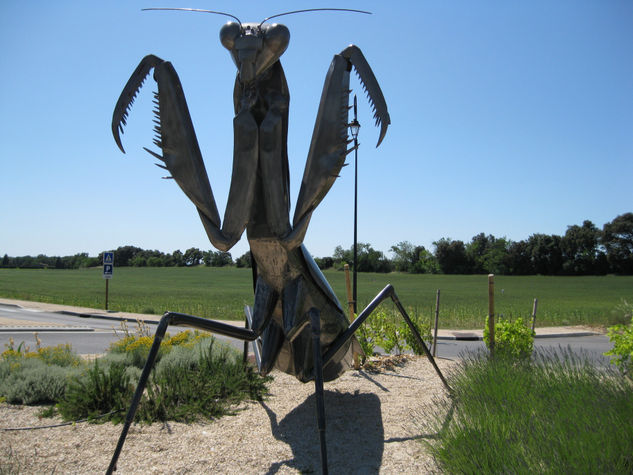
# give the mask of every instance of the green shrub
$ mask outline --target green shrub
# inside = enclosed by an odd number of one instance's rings
[[[415,355],[424,355],[425,353],[422,347],[421,347],[407,323],[403,320],[400,326],[400,332],[403,336],[406,343],[407,349],[411,349]],[[416,312],[409,312],[409,316],[413,324],[416,328],[422,339],[428,342],[432,341],[431,330],[431,326],[430,322],[424,322],[422,315]]]
[[[376,345],[374,339],[372,329],[366,320],[358,329],[355,334],[356,337],[364,353],[365,357],[369,356],[373,356]]]
[[[394,349],[397,355],[407,350],[411,350],[418,355],[423,354],[423,350],[416,341],[410,328],[398,311],[379,310],[374,312],[358,329],[356,336],[364,352],[368,356],[373,355],[376,346],[382,348],[386,354],[390,354]],[[430,324],[423,321],[423,317],[416,312],[410,312],[409,316],[422,338],[422,339],[431,340]]]
[[[217,417],[229,412],[230,405],[247,398],[261,399],[266,391],[266,384],[270,378],[260,376],[249,366],[245,366],[240,352],[210,337],[195,333],[180,337],[174,341],[179,343],[174,346],[168,344],[161,360],[155,364],[136,414],[136,421],[152,422],[159,420],[193,421],[202,417],[208,418]],[[142,370],[129,364],[131,353],[136,360],[139,346],[131,346],[129,353],[111,353],[96,361],[93,367],[72,382],[58,408],[65,420],[91,418],[112,412],[109,416],[99,419],[120,422],[131,403],[132,396]]]
[[[200,341],[193,348],[179,347],[175,348],[160,361],[147,386],[147,396],[143,398],[138,411],[138,419],[149,422],[159,420],[171,420],[191,422],[201,417],[214,418],[230,412],[230,406],[247,398],[261,400],[266,390],[266,384],[271,377],[263,377],[256,373],[251,366],[244,365],[241,353],[211,337]]]
[[[109,348],[109,354],[126,354],[125,363],[139,368],[143,368],[154,340],[154,336],[150,335],[146,326],[139,325],[139,331],[135,334],[130,333],[126,326],[124,329],[124,337],[117,341],[112,343]],[[209,333],[196,331],[187,330],[176,334],[173,338],[167,333],[161,343],[156,362],[158,362],[175,347],[183,346],[181,347],[192,348],[199,340],[211,337]]]
[[[404,348],[405,344],[403,336],[400,333],[400,327],[396,322],[393,315],[384,310],[378,310],[368,318],[371,320],[370,325],[374,332],[374,337],[376,344],[382,348],[386,354],[390,354],[395,349],[397,354],[400,354]]]
[[[616,325],[609,328],[607,333],[613,345],[613,349],[605,353],[605,355],[614,356],[613,363],[625,374],[633,378],[633,316],[629,325]]]
[[[62,367],[54,365],[48,365],[39,359],[26,359],[20,363],[5,361],[0,362],[0,396],[5,397],[7,402],[14,404],[25,404],[30,405],[54,403],[61,399],[64,395],[69,378],[80,371],[79,369]]]
[[[69,343],[46,347],[41,347],[41,342],[36,331],[34,332],[37,348],[32,352],[29,347],[22,342],[16,348],[13,338],[9,338],[9,343],[5,344],[6,350],[0,355],[0,359],[5,360],[11,360],[18,363],[24,359],[39,359],[47,365],[53,365],[65,367],[70,366],[76,367],[81,365],[82,360],[72,349]]]
[[[139,335],[131,335],[124,326],[125,337],[111,346],[111,351],[88,367],[72,350],[69,345],[41,348],[38,340],[37,351],[31,352],[23,343],[16,346],[12,339],[0,357],[0,401],[21,404],[42,404],[57,403],[57,409],[66,421],[109,415],[99,421],[112,420],[116,422],[122,420],[129,405],[153,340],[140,325]],[[244,366],[240,352],[218,342],[209,333],[186,331],[163,340],[159,354],[160,358],[153,371],[137,412],[137,420],[149,421],[162,420],[177,420],[190,421],[202,417],[216,417],[229,411],[230,405],[247,398],[261,399],[266,391],[266,384],[271,378],[259,376],[250,366]],[[50,416],[54,409],[41,413]]]
[[[40,359],[47,365],[54,365],[62,367],[78,367],[82,364],[82,360],[72,349],[71,344],[65,343],[67,344],[61,344],[51,347],[41,347],[37,349],[37,354],[33,356]],[[30,357],[30,353],[27,353],[26,357]]]
[[[134,366],[139,368],[143,367],[149,354],[154,338],[149,336],[135,336],[131,335],[111,344],[109,349],[109,353],[116,354],[121,354],[125,355],[124,361],[126,366]],[[161,342],[161,346],[157,357],[157,361],[161,361],[160,360],[167,350],[163,342]]]
[[[67,382],[72,376],[79,373],[82,360],[72,350],[70,345],[62,344],[51,347],[41,347],[36,333],[37,350],[32,352],[23,342],[16,346],[11,338],[6,346],[6,350],[0,355],[0,396],[10,403],[31,405],[53,403],[59,400],[64,395]]]
[[[534,333],[522,318],[518,318],[513,321],[501,317],[495,320],[494,337],[494,356],[497,357],[515,359],[522,359],[529,358],[533,351]],[[487,316],[484,329],[483,336],[486,345],[490,350],[489,319]]]
[[[87,418],[95,418],[103,414],[119,411],[107,418],[99,419],[103,421],[110,419],[114,421],[120,421],[131,400],[133,387],[130,383],[130,379],[126,372],[125,366],[118,364],[100,365],[99,360],[95,360],[94,366],[70,382],[64,396],[57,405],[60,413],[65,420],[73,420]]]

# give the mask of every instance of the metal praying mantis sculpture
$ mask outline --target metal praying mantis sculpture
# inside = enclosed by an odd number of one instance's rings
[[[377,147],[383,141],[390,121],[386,103],[372,70],[358,47],[351,45],[334,56],[326,77],[292,225],[289,220],[289,179],[287,145],[289,91],[279,58],[288,46],[290,35],[287,26],[267,22],[272,16],[259,23],[243,23],[232,15],[204,10],[209,13],[223,14],[236,19],[220,28],[220,41],[229,51],[238,71],[234,89],[234,149],[232,178],[223,224],[218,213],[180,81],[171,63],[151,54],[143,58],[124,88],[113,112],[112,131],[119,148],[124,152],[120,137],[129,109],[151,69],[159,90],[155,94],[156,134],[155,145],[162,150],[162,154],[145,149],[158,160],[194,204],[211,243],[219,250],[227,251],[238,241],[245,229],[251,250],[254,285],[254,306],[246,308],[246,329],[185,314],[167,312],[161,319],[108,471],[113,472],[168,325],[183,324],[252,343],[258,370],[265,375],[275,367],[298,378],[302,382],[314,381],[323,473],[327,472],[323,382],[335,379],[350,367],[353,353],[363,353],[354,333],[383,299],[391,298],[407,323],[446,387],[447,383],[391,286],[385,287],[351,324],[327,281],[302,243],[312,214],[334,182],[352,148],[348,149],[349,72],[354,68],[366,90],[380,131]]]

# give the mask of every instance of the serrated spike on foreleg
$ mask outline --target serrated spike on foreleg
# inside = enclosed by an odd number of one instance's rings
[[[172,176],[163,176],[165,177],[161,177],[161,178],[166,180],[173,179],[175,178]]]
[[[154,163],[154,165],[162,169],[167,170],[169,169],[165,166],[157,163]]]
[[[151,70],[161,64],[163,60],[153,55],[148,55],[143,58],[131,75],[119,97],[113,113],[111,127],[115,141],[121,151],[126,153],[122,145],[120,136],[123,131],[123,127],[127,122],[127,118],[133,104],[148,76]]]
[[[155,158],[164,162],[164,157],[157,153],[145,147],[143,147],[143,149]],[[161,165],[156,164],[159,166]],[[165,167],[160,166],[163,168]]]

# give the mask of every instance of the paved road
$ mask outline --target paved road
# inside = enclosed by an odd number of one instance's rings
[[[568,348],[575,354],[580,355],[584,355],[596,363],[604,365],[608,365],[611,359],[603,354],[610,350],[613,346],[606,335],[594,335],[592,336],[576,336],[545,338],[535,338],[534,345],[535,350],[560,353]],[[461,357],[466,352],[473,352],[486,349],[485,345],[482,340],[474,341],[442,340],[438,340],[436,356],[453,359]]]
[[[0,305],[0,320],[13,322],[10,326],[6,325],[0,329],[0,347],[2,350],[12,337],[16,345],[23,341],[32,348],[36,347],[33,331],[37,331],[43,346],[50,346],[68,342],[80,354],[94,354],[103,353],[113,341],[118,339],[113,329],[120,329],[120,321],[94,317],[88,318],[54,312],[39,311],[15,306]],[[610,359],[602,354],[613,347],[605,335],[593,335],[591,336],[575,336],[540,338],[535,339],[535,348],[557,351],[569,347],[573,352],[585,354],[598,363],[607,365]],[[486,348],[481,340],[475,341],[448,339],[438,339],[437,356],[454,359],[468,352]],[[243,343],[232,339],[219,337],[239,349],[243,349]],[[186,329],[183,327],[170,327],[169,331],[172,335]],[[136,325],[129,323],[130,329],[134,329]]]
[[[42,346],[54,346],[59,344],[70,343],[75,351],[79,354],[99,354],[105,352],[111,343],[121,338],[122,333],[121,322],[117,320],[94,317],[84,317],[54,312],[37,311],[19,307],[0,305],[0,319],[12,319],[12,324],[0,330],[0,347],[3,351],[11,338],[17,347],[22,341],[32,349],[36,347],[35,331],[41,341]],[[184,327],[171,326],[168,331],[172,335],[188,329]],[[128,328],[132,331],[138,327],[133,323],[128,323]],[[244,348],[242,342],[235,342],[235,347],[240,349]],[[150,331],[154,332],[155,326],[150,324]],[[218,336],[222,340],[234,342],[229,339]],[[118,331],[118,336],[114,330]]]

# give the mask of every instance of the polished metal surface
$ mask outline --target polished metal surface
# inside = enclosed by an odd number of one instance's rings
[[[123,90],[113,113],[112,130],[117,144],[124,152],[120,136],[134,98],[151,70],[159,89],[155,97],[156,145],[161,153],[145,149],[161,162],[158,166],[166,169],[196,207],[210,241],[219,250],[228,251],[246,231],[254,263],[255,297],[250,328],[260,337],[257,343],[261,348],[260,370],[265,373],[276,367],[306,382],[314,378],[314,362],[309,312],[314,307],[320,314],[320,345],[323,352],[348,329],[349,322],[330,286],[302,243],[313,212],[332,186],[353,146],[348,149],[349,72],[354,68],[365,88],[380,130],[378,144],[383,140],[390,122],[387,106],[375,76],[359,48],[351,45],[334,57],[326,77],[294,216],[290,222],[289,178],[287,148],[289,92],[280,59],[288,46],[291,34],[283,24],[229,22],[220,29],[220,40],[238,69],[234,90],[234,143],[233,170],[226,210],[222,221],[214,198],[180,81],[171,63],[151,54],[143,58]],[[324,380],[334,379],[350,366],[352,351],[362,353],[355,337],[351,336],[323,368]]]

